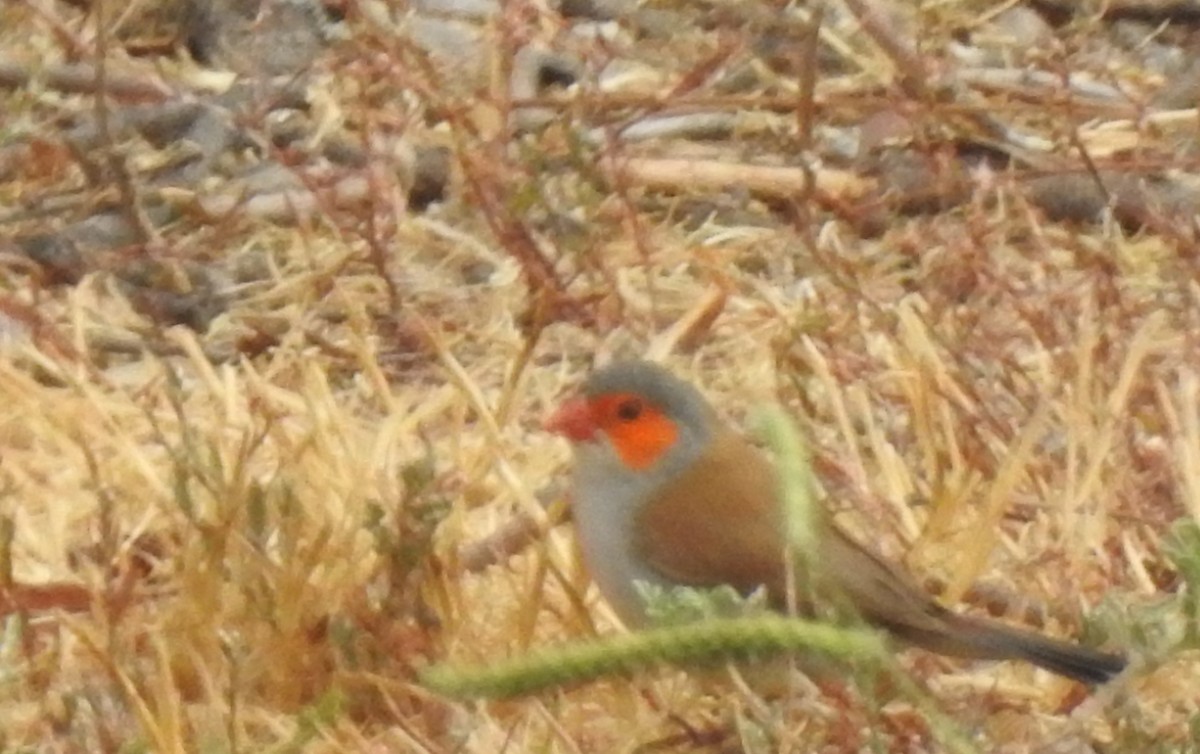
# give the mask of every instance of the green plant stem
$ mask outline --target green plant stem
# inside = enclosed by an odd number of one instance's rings
[[[883,656],[883,641],[876,632],[809,622],[772,615],[712,620],[687,625],[650,630],[537,651],[526,656],[480,666],[436,665],[421,674],[422,683],[441,694],[458,698],[503,698],[534,692],[542,689],[587,681],[598,677],[643,669],[662,663],[692,665],[712,664],[719,661],[755,659],[792,652],[817,653],[853,660],[874,661]]]
[[[803,563],[817,550],[816,534],[819,530],[816,521],[818,515],[813,494],[811,464],[807,445],[792,421],[781,408],[775,406],[759,410],[755,423],[758,432],[770,447],[774,455],[787,542]]]

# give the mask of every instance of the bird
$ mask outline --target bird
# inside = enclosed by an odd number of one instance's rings
[[[655,363],[626,359],[595,370],[584,381],[580,392],[564,401],[546,422],[546,429],[567,438],[573,449],[571,508],[583,561],[599,590],[625,624],[636,629],[649,623],[641,582],[666,589],[677,587],[711,588],[726,585],[746,596],[763,589],[773,610],[787,609],[790,562],[794,597],[808,595],[800,606],[805,615],[829,615],[831,605],[851,612],[900,641],[943,655],[964,658],[1026,661],[1051,672],[1093,686],[1109,681],[1126,667],[1126,658],[997,621],[953,612],[934,599],[905,570],[862,545],[837,524],[823,506],[813,517],[815,552],[802,559],[802,569],[786,556],[785,529],[775,466],[766,453],[724,422],[698,389]]]

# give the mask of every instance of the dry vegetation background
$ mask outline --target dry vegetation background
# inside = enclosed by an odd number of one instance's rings
[[[1200,237],[1196,223],[1200,10],[1189,2],[787,2],[574,0],[318,2],[7,0],[0,16],[0,751],[66,752],[938,751],[1197,752],[1199,672],[1196,589],[1200,584]],[[822,495],[883,552],[904,560],[950,603],[1130,651],[1135,668],[1094,695],[1022,664],[957,662],[910,650],[899,657],[921,694],[828,679],[767,701],[727,681],[663,669],[502,702],[440,699],[415,677],[432,661],[483,662],[615,630],[572,555],[569,526],[538,536],[548,502],[561,502],[568,452],[539,422],[597,359],[648,353],[699,383],[734,422],[763,402],[782,402],[813,441]]]

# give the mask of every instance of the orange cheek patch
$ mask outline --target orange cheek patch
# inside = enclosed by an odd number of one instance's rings
[[[603,418],[603,428],[624,463],[632,469],[641,470],[653,465],[678,440],[678,430],[674,422],[653,407],[645,406],[641,415],[631,421],[622,421],[617,415],[617,406],[629,396],[618,395],[602,397],[598,412]]]

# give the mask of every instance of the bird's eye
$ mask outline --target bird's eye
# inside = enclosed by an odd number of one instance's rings
[[[643,409],[641,401],[634,399],[630,399],[620,403],[617,408],[617,415],[620,420],[628,422],[636,420],[641,416]]]

